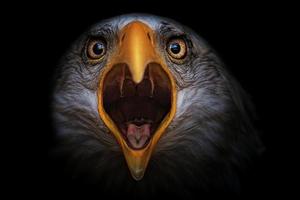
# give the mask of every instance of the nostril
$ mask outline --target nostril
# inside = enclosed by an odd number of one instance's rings
[[[152,41],[152,39],[149,32],[147,34],[148,39],[151,41]]]
[[[121,40],[123,43],[124,38],[125,39],[126,34],[125,32],[122,36]]]

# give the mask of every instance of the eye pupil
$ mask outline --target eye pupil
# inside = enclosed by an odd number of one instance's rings
[[[171,44],[170,45],[170,49],[172,53],[177,54],[181,51],[181,48],[179,44],[177,43],[173,43]]]
[[[103,53],[104,49],[104,45],[103,44],[98,42],[99,43],[97,43],[93,46],[93,50],[94,54],[99,55],[101,55]]]

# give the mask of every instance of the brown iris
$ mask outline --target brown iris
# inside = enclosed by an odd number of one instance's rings
[[[105,42],[99,39],[93,39],[89,41],[87,45],[87,55],[90,59],[94,60],[98,60],[102,58],[105,55],[106,51],[106,46]]]
[[[185,41],[183,39],[175,38],[170,40],[167,45],[167,51],[171,58],[172,59],[181,59],[185,58],[187,51],[187,49]]]

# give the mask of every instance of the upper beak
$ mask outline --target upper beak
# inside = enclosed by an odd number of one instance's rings
[[[156,49],[156,43],[154,31],[147,25],[139,21],[133,21],[125,26],[120,32],[119,38],[120,38],[117,49],[109,61],[101,75],[100,80],[100,84],[98,94],[98,111],[103,121],[113,134],[122,148],[124,154],[129,168],[132,175],[135,180],[140,180],[143,176],[148,163],[155,146],[159,139],[174,117],[176,108],[176,94],[175,81],[164,60],[160,54]],[[131,149],[127,144],[116,125],[103,108],[103,101],[102,94],[105,76],[115,65],[121,63],[126,63],[131,74],[132,79],[136,84],[140,83],[143,79],[146,68],[149,63],[158,63],[169,77],[172,89],[171,102],[172,103],[171,110],[161,123],[151,140],[145,148],[138,150]]]
[[[149,27],[144,24],[140,22],[136,21],[129,24],[121,31],[121,45],[119,54],[117,59],[120,59],[117,61],[125,63],[129,66],[133,81],[137,84],[143,79],[144,72],[146,67],[148,63],[157,61],[161,61],[155,52],[153,40],[154,40],[152,31]]]

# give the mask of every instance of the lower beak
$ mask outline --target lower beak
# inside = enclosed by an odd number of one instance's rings
[[[176,91],[175,82],[173,77],[160,53],[156,50],[157,46],[154,31],[147,25],[139,21],[134,21],[125,26],[120,32],[119,43],[117,49],[112,56],[101,75],[98,93],[98,109],[100,117],[117,140],[121,147],[128,165],[130,172],[135,180],[139,180],[143,178],[147,166],[152,153],[158,141],[174,117],[176,110]],[[153,88],[166,88],[170,94],[169,97],[170,107],[159,125],[156,129],[146,145],[138,149],[132,148],[124,136],[118,123],[111,115],[107,108],[105,110],[105,96],[109,95],[108,99],[118,94],[122,95],[123,89],[125,92],[130,89],[124,89],[126,86],[125,81],[129,78],[134,86],[133,88],[140,88],[144,84],[144,80],[147,79],[151,85],[153,94]],[[117,89],[112,91],[113,86],[115,84]],[[157,67],[151,67],[151,65],[155,65]],[[141,128],[139,127],[135,129],[141,130]],[[125,74],[126,69],[129,73]],[[132,97],[136,99],[140,97]]]

